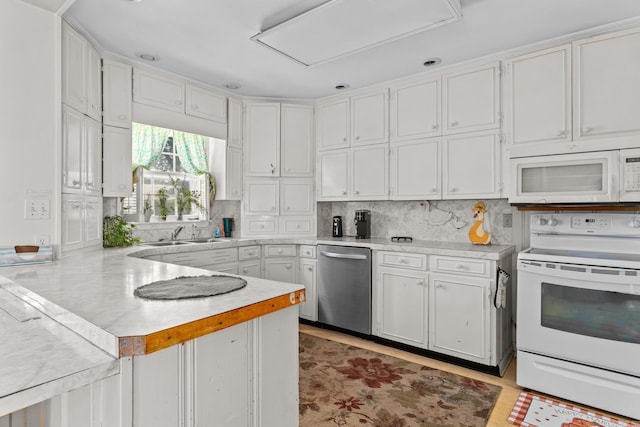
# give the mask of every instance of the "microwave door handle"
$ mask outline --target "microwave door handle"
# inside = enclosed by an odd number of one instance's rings
[[[365,255],[353,254],[345,254],[330,252],[324,251],[319,252],[324,256],[331,258],[351,259],[358,260],[366,260],[367,256]]]

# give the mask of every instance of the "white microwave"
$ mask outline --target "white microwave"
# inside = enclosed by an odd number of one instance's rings
[[[635,202],[640,201],[640,149],[626,149],[583,153],[528,157],[511,159],[510,168],[511,187],[509,197],[509,203],[531,203],[536,204],[559,203],[592,203]]]

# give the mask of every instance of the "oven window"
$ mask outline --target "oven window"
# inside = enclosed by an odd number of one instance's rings
[[[567,332],[594,337],[632,343],[640,343],[640,296],[607,291],[583,289],[558,285],[542,282],[541,319],[542,326]]]

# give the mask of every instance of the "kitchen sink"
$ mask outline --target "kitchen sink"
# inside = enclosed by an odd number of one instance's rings
[[[186,240],[186,242],[193,243],[205,243],[220,242],[231,241],[230,239],[222,238],[198,238],[194,239],[190,239]]]
[[[144,245],[151,246],[170,246],[187,244],[190,242],[184,241],[164,241],[160,242],[144,243]]]

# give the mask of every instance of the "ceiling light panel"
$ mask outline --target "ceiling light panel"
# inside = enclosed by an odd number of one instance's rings
[[[251,39],[307,66],[323,63],[366,49],[459,20],[461,16],[460,0],[332,0],[255,35]]]

